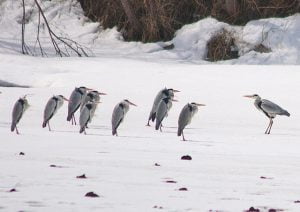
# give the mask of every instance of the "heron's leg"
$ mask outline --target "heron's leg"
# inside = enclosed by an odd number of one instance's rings
[[[271,119],[270,122],[270,127],[268,133],[269,135],[273,124],[273,119]]]
[[[73,126],[73,114],[71,117],[71,123]]]
[[[268,134],[269,129],[271,125],[271,118],[268,126],[265,132],[265,134]]]
[[[48,121],[48,128],[50,132],[51,130],[50,123]]]
[[[149,124],[150,120],[149,118],[148,121],[146,125],[146,126],[150,126],[150,122]]]
[[[185,136],[184,138],[183,130],[182,133],[183,141],[186,141]]]
[[[75,125],[77,125],[74,113],[73,116],[73,117]]]
[[[19,136],[19,132],[17,126],[15,127],[16,131],[16,135],[17,133]]]
[[[84,134],[87,135],[85,128],[84,130]]]
[[[161,133],[162,131],[162,124],[161,123],[159,128]]]
[[[117,130],[115,135],[118,136]]]

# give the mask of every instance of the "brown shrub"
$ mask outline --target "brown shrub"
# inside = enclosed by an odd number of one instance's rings
[[[222,30],[211,37],[207,44],[207,55],[206,59],[209,61],[213,62],[221,60],[226,60],[231,59],[238,58],[238,51],[236,50],[235,41],[233,36],[231,32],[229,32],[224,29],[222,29]]]
[[[284,17],[295,13],[300,12],[300,0],[214,0],[210,1],[206,0],[78,0],[86,14],[91,20],[100,22],[104,28],[110,28],[117,26],[118,30],[122,32],[124,38],[129,41],[132,40],[146,42],[150,42],[162,40],[164,41],[172,39],[175,31],[186,24],[194,22],[208,16],[214,17],[221,21],[233,24],[244,24],[251,20],[270,17]],[[134,22],[129,18],[122,5],[123,2],[127,2],[135,20]]]

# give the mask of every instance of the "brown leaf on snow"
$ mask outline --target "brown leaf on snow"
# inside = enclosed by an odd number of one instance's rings
[[[185,155],[181,157],[181,160],[192,160],[192,157],[188,155]]]
[[[76,178],[81,179],[86,179],[87,178],[85,174],[78,176],[76,176]]]
[[[98,197],[100,196],[93,192],[89,192],[84,195],[87,197],[91,197],[96,198],[94,197]]]

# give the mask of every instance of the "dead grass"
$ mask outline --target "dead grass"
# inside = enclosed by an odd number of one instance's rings
[[[129,41],[140,41],[145,42],[164,41],[172,39],[175,31],[186,24],[194,22],[208,16],[211,16],[228,23],[241,25],[246,23],[250,20],[271,17],[284,17],[295,13],[300,12],[300,0],[235,0],[237,5],[233,11],[224,6],[226,0],[214,0],[210,1],[206,0],[128,0],[131,6],[132,11],[136,18],[139,25],[138,27],[129,22],[128,18],[125,13],[120,0],[78,0],[87,15],[91,20],[100,22],[104,28],[111,28],[115,26],[121,31],[125,39]]]
[[[213,62],[221,60],[227,60],[231,59],[238,58],[238,52],[235,45],[235,40],[232,33],[224,29],[222,29],[222,30],[211,37],[207,44],[207,55],[206,59],[209,61]]]

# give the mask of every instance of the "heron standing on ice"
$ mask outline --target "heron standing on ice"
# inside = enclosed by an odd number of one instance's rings
[[[44,112],[44,118],[42,126],[44,129],[48,124],[48,128],[50,132],[51,130],[50,124],[49,122],[51,118],[55,115],[59,108],[63,105],[64,101],[70,101],[67,99],[62,95],[56,95],[52,97],[48,100],[48,101],[45,107]]]
[[[86,95],[86,92],[91,89],[81,86],[83,87],[76,88],[78,87],[76,87],[71,94],[70,98],[69,99],[68,108],[68,112],[67,121],[71,121],[72,119],[72,126],[74,122],[75,126],[76,124],[76,120],[74,115],[76,111],[77,111]]]
[[[161,132],[162,130],[162,122],[164,118],[168,116],[168,112],[172,106],[172,101],[177,102],[177,100],[176,100],[169,96],[170,97],[166,97],[161,100],[160,101],[157,108],[156,115],[156,123],[155,128],[157,131],[159,128]]]
[[[28,100],[26,98],[26,94],[25,96],[18,99],[13,108],[12,116],[11,131],[13,132],[15,129],[18,135],[19,133],[17,126],[17,125],[21,119],[24,113],[28,108],[29,107]]]
[[[83,100],[81,104],[81,106],[80,110],[81,112],[87,102],[91,101],[95,102],[99,102],[100,100],[100,95],[106,95],[108,94],[104,93],[94,90],[93,90],[89,92],[88,92],[84,99]],[[91,110],[91,116],[89,122],[90,124],[97,108],[98,104],[96,104]]]
[[[255,107],[260,111],[261,111],[268,117],[270,121],[268,126],[265,132],[265,134],[270,134],[271,129],[273,124],[273,120],[276,116],[277,115],[284,115],[289,117],[290,116],[289,112],[285,110],[276,104],[268,100],[264,99],[262,99],[259,95],[255,94],[253,95],[246,95],[243,97],[251,98],[255,100],[254,103]]]
[[[112,135],[114,135],[118,136],[117,130],[119,126],[124,119],[126,114],[129,110],[129,107],[130,105],[137,106],[137,105],[133,103],[126,99],[116,105],[113,111],[112,118],[111,123],[112,121]]]
[[[146,126],[150,126],[150,119],[153,123],[154,122],[156,117],[157,111],[158,106],[160,102],[163,98],[170,97],[172,100],[174,97],[174,93],[179,92],[181,91],[170,88],[170,89],[165,88],[161,90],[160,90],[156,96],[154,100],[154,102],[151,111],[149,115],[148,122]]]
[[[186,126],[190,124],[193,117],[198,111],[198,107],[201,106],[206,106],[205,104],[201,104],[192,102],[185,105],[181,111],[180,116],[179,114],[178,126],[178,130],[177,135],[180,136],[182,135],[183,141],[186,141],[184,136],[183,131]]]
[[[83,109],[80,112],[80,117],[79,121],[80,125],[80,133],[84,132],[85,135],[86,133],[85,129],[87,128],[87,125],[90,121],[92,117],[92,112],[95,111],[95,107],[96,108],[98,103],[101,103],[99,102],[93,101],[89,101],[84,105]]]

